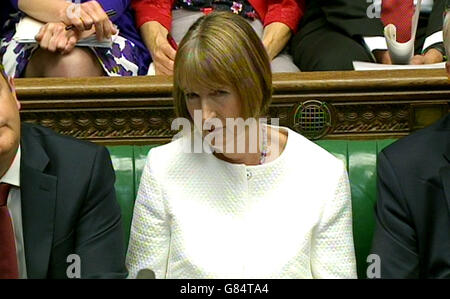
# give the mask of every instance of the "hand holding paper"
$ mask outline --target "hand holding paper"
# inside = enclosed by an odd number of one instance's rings
[[[64,55],[70,53],[73,49],[80,38],[80,33],[74,30],[68,31],[65,30],[65,24],[61,22],[59,23],[48,23],[41,27],[39,32],[35,38],[39,44],[40,48],[52,52],[59,52]]]
[[[13,39],[19,43],[33,43],[42,42],[42,40],[38,41],[37,42],[36,38],[43,27],[46,29],[44,26],[50,26],[45,24],[30,17],[26,16],[18,23],[16,29],[16,33],[13,38]],[[113,39],[117,36],[118,33],[111,38],[105,39],[101,41],[97,41],[96,36],[92,33],[94,33],[93,28],[92,31],[86,31],[82,33],[77,41],[76,46],[88,46],[101,47],[108,48],[112,46]],[[71,34],[69,30],[64,34]],[[65,31],[65,26],[62,26],[62,30]],[[52,30],[58,29],[56,25]],[[57,24],[55,23],[49,23],[51,24]],[[74,33],[72,31],[72,36]]]

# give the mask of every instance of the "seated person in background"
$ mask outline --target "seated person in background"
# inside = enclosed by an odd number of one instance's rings
[[[414,6],[413,0],[382,0],[369,1],[363,0],[315,0],[308,2],[305,15],[299,27],[299,31],[292,40],[291,49],[294,61],[302,71],[320,71],[353,70],[353,61],[376,62],[386,64],[391,64],[391,60],[387,50],[387,46],[384,37],[384,27],[383,23],[396,25],[398,31],[397,40],[403,43],[411,38],[410,29]],[[417,55],[412,59],[411,64],[425,64],[442,62],[444,55],[442,43],[442,24],[445,0],[423,0],[416,41],[415,51]],[[373,7],[378,7],[381,12],[381,18],[376,16]]]
[[[174,98],[176,111],[184,127],[180,138],[150,151],[143,173],[135,206],[126,265],[132,278],[142,269],[149,269],[155,272],[157,278],[356,278],[356,268],[352,230],[352,211],[348,178],[344,164],[329,153],[297,133],[287,128],[264,124],[261,119],[271,102],[272,80],[269,58],[259,38],[248,22],[239,16],[228,12],[214,12],[197,20],[184,37],[177,52],[174,69]]]
[[[429,127],[398,141],[381,152],[378,158],[378,198],[376,206],[376,228],[371,252],[381,258],[381,278],[450,278],[450,114],[435,124]],[[450,55],[450,14],[447,13],[444,29],[445,45]],[[450,67],[447,62],[447,71],[450,79]]]
[[[398,141],[381,152],[378,158],[378,198],[376,206],[376,228],[371,253],[376,254],[381,258],[381,278],[450,278],[450,114],[443,119],[429,127]]]
[[[156,74],[172,75],[176,51],[167,40],[167,34],[170,33],[177,45],[186,33],[188,29],[197,19],[213,10],[224,11],[230,11],[247,19],[262,40],[271,61],[272,71],[277,72],[295,72],[300,71],[293,62],[291,56],[284,50],[292,34],[296,32],[298,24],[304,12],[304,0],[284,0],[280,1],[270,0],[253,0],[221,1],[217,4],[213,1],[163,0],[132,0],[132,5],[136,13],[137,24],[140,29],[142,37],[152,56]]]
[[[123,278],[127,276],[125,265],[125,252],[120,208],[116,201],[114,186],[115,177],[109,155],[105,148],[86,142],[59,135],[48,129],[35,125],[21,123],[19,114],[20,104],[14,91],[14,82],[6,77],[1,67],[0,84],[0,278],[68,278],[67,272],[74,277],[85,278]],[[73,254],[79,255],[79,265],[74,258],[73,264],[68,263],[68,257]],[[75,268],[68,269],[71,264]]]
[[[124,76],[143,75],[147,74],[150,57],[148,51],[142,42],[134,24],[134,19],[129,0],[100,0],[96,1],[82,0],[79,9],[74,9],[75,5],[64,0],[8,0],[2,5],[9,14],[5,14],[0,22],[3,26],[0,36],[0,53],[4,55],[3,63],[8,74],[15,77],[67,77],[110,76]],[[25,14],[46,24],[36,37],[38,44],[19,44],[13,40],[16,29],[16,25]],[[118,36],[113,36],[113,44],[111,48],[91,47],[79,47],[75,44],[81,39],[95,34],[98,40],[111,37],[118,32]],[[110,20],[105,12],[112,9],[117,13]],[[73,30],[65,30],[66,25],[75,25]]]

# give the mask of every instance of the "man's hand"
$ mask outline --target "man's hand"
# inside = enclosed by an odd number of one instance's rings
[[[172,75],[173,73],[175,56],[176,56],[176,52],[167,40],[168,30],[163,26],[159,23],[155,21],[150,21],[141,26],[141,34],[143,38],[145,43],[151,54],[155,68],[156,75]]]
[[[292,34],[291,30],[286,24],[279,22],[274,22],[267,25],[264,29],[264,31],[262,40],[265,47],[269,56],[270,60],[272,60],[283,50],[290,38]]]
[[[117,33],[117,29],[112,23],[100,4],[94,0],[78,4],[71,4],[70,1],[60,13],[61,21],[67,25],[74,25],[79,32],[90,30],[94,25],[97,40],[101,41]]]
[[[435,49],[431,48],[431,49],[427,51],[424,55],[416,55],[411,59],[410,64],[414,65],[427,64],[431,64],[443,62],[443,58],[444,58],[441,52]]]
[[[386,50],[374,50],[373,53],[376,59],[377,64],[378,63],[385,64],[392,64],[392,61],[388,51]]]

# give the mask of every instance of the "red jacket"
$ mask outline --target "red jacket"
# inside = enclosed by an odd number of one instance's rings
[[[258,14],[265,26],[273,22],[280,22],[285,24],[294,32],[296,32],[299,22],[305,11],[305,0],[249,0],[249,2]],[[171,28],[172,16],[171,12],[176,0],[132,0],[132,6],[136,13],[136,22],[138,27],[140,27],[145,23],[151,21],[157,21],[170,31]]]

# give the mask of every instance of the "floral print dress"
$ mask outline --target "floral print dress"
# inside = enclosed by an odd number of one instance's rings
[[[107,76],[129,76],[146,75],[149,66],[140,64],[139,56],[140,52],[133,42],[118,34],[113,40],[112,48],[89,47],[96,56]],[[29,62],[33,54],[40,46],[36,43],[29,44],[23,43],[19,43],[14,40],[14,36],[16,32],[16,26],[24,15],[23,13],[19,12],[11,15],[5,23],[3,29],[4,34],[0,37],[0,57],[3,56],[3,64],[8,75],[15,77],[22,77]]]

